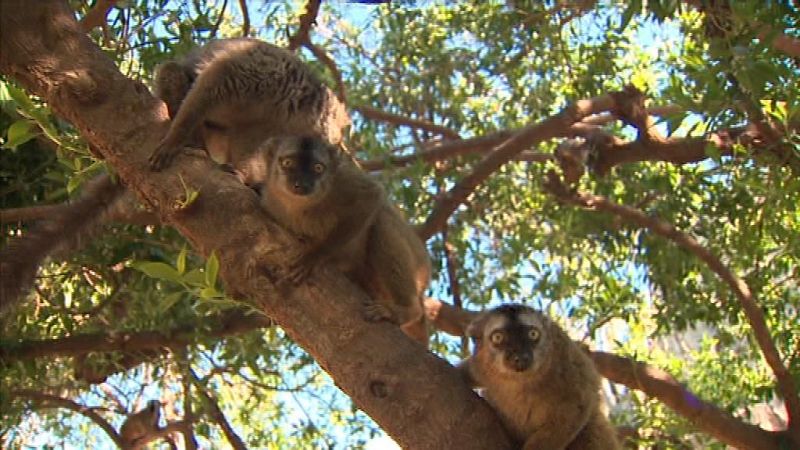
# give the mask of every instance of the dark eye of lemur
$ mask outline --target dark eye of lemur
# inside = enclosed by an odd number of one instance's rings
[[[489,340],[495,347],[506,347],[515,344],[534,344],[538,342],[541,336],[541,332],[538,328],[518,323],[513,323],[501,329],[497,329],[489,335]]]

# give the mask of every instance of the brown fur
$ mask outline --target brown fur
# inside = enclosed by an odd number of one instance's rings
[[[311,133],[321,136],[331,144],[339,144],[342,139],[342,129],[351,123],[342,103],[318,80],[309,67],[289,51],[255,39],[238,38],[213,41],[191,53],[184,60],[167,63],[160,67],[156,81],[156,94],[166,102],[173,121],[167,134],[151,156],[151,164],[154,169],[165,168],[184,145],[192,145],[201,140],[213,158],[235,165],[238,156],[249,154],[265,139],[277,135],[290,135]]]
[[[267,141],[256,157],[244,164],[242,170],[245,183],[261,189],[263,208],[281,225],[305,241],[307,247],[288,263],[287,278],[298,283],[316,266],[334,266],[365,290],[374,303],[366,305],[368,318],[386,319],[399,324],[407,334],[421,341],[427,342],[422,303],[422,296],[430,278],[430,262],[425,246],[397,209],[389,203],[385,193],[377,182],[358,168],[340,152],[318,139],[287,137]],[[311,192],[306,195],[298,195],[293,191],[294,175],[281,168],[281,161],[286,158],[308,161],[313,155],[313,163],[324,164],[326,171],[318,176]],[[302,169],[298,176],[304,176]]]
[[[480,315],[469,325],[467,334],[475,340],[474,354],[461,363],[460,367],[472,384],[483,388],[484,397],[495,409],[512,435],[523,444],[524,450],[596,450],[619,449],[614,430],[600,409],[600,379],[592,362],[575,342],[554,322],[538,311],[521,305],[505,305]],[[509,357],[519,351],[530,351],[530,365],[524,370],[511,368]],[[513,330],[529,330],[536,327],[540,335],[537,340],[531,340],[525,335]],[[491,337],[494,331],[502,333],[505,340],[500,344],[493,343]]]
[[[148,439],[151,435],[159,430],[159,426],[161,403],[157,400],[150,400],[145,408],[128,416],[120,429],[120,436],[126,449],[136,449],[141,447]]]

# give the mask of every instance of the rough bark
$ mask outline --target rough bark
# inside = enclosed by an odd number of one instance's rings
[[[179,157],[171,169],[156,174],[148,170],[147,157],[167,129],[167,108],[151,96],[143,84],[125,78],[99,48],[84,35],[65,1],[3,1],[0,17],[0,70],[46,101],[59,114],[71,121],[117,172],[121,179],[205,254],[215,251],[221,262],[221,275],[232,290],[254,302],[315,358],[345,392],[404,448],[438,448],[481,449],[510,448],[510,443],[493,411],[466,386],[452,367],[403,335],[398,328],[386,323],[369,323],[361,318],[364,294],[337,274],[322,271],[313,274],[304,286],[278,289],[274,283],[294,243],[259,210],[254,193],[204,158]],[[195,201],[186,206],[184,184],[200,194]]]

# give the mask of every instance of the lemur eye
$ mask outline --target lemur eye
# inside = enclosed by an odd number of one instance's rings
[[[280,161],[281,167],[286,168],[291,168],[294,166],[294,162],[292,159],[288,158],[285,158]]]
[[[316,163],[315,165],[314,163],[313,169],[315,173],[320,174],[325,170],[325,166],[324,165],[320,163]]]
[[[528,335],[530,339],[535,341],[539,339],[540,337],[540,332],[538,329],[534,328],[533,328],[529,330]]]
[[[505,339],[505,334],[501,331],[494,331],[490,336],[490,341],[494,344],[498,344],[502,343]]]

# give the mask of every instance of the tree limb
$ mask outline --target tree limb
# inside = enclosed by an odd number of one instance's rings
[[[786,432],[771,432],[754,425],[746,423],[715,406],[700,399],[678,382],[667,372],[635,360],[603,352],[588,352],[599,372],[609,380],[643,392],[650,397],[656,398],[678,414],[688,419],[699,429],[709,434],[724,443],[740,449],[765,450],[777,450],[781,448],[781,443],[786,437]]]
[[[18,222],[26,222],[47,219],[64,211],[64,209],[70,207],[69,203],[62,203],[64,204],[40,205],[28,207],[11,208],[0,210],[0,224]]]
[[[719,258],[690,235],[679,230],[669,223],[645,213],[638,209],[615,203],[601,196],[571,191],[551,172],[545,185],[546,189],[562,201],[592,210],[608,212],[668,239],[699,258],[729,286],[739,301],[752,329],[757,343],[776,379],[778,389],[785,402],[789,426],[797,443],[800,443],[800,433],[797,427],[800,420],[800,397],[792,375],[784,364],[771,336],[762,310],[746,283],[735,275]]]
[[[336,83],[337,89],[337,96],[341,102],[346,104],[346,88],[341,74],[334,60],[320,47],[312,43],[310,39],[302,43],[302,45],[311,51],[313,55],[329,69]]]
[[[112,352],[133,353],[163,349],[173,349],[189,345],[195,341],[197,329],[206,328],[209,323],[215,324],[203,335],[214,338],[221,338],[243,334],[256,329],[271,327],[275,323],[261,315],[235,310],[221,316],[211,316],[207,322],[190,324],[167,330],[151,330],[123,333],[94,333],[76,334],[59,338],[36,340],[24,340],[13,343],[7,343],[0,350],[0,361],[7,363],[41,358],[74,357],[85,355],[92,352],[103,353]],[[462,336],[464,328],[475,314],[428,297],[425,301],[426,316],[436,328],[454,336]]]
[[[190,377],[192,377],[198,392],[202,398],[213,420],[219,425],[231,446],[236,450],[247,450],[247,447],[235,431],[226,418],[215,399],[206,391],[205,387],[200,385],[200,381],[196,374],[189,368]]]
[[[296,33],[289,38],[289,43],[287,47],[290,51],[295,51],[305,42],[310,42],[309,34],[312,26],[316,22],[316,18],[318,14],[321,3],[321,0],[309,0],[306,5],[305,12],[300,17],[300,24]]]
[[[189,344],[195,340],[199,324],[193,323],[177,329],[123,333],[90,333],[43,340],[28,340],[5,345],[0,350],[0,360],[8,362],[46,357],[60,357],[79,356],[91,352],[132,352],[157,349],[182,347]],[[234,311],[222,317],[215,317],[213,322],[219,324],[206,333],[210,337],[222,337],[240,334],[259,328],[273,326],[272,321],[262,315],[254,314],[247,314],[242,311]]]
[[[468,388],[454,368],[405,336],[396,325],[364,321],[364,294],[340,275],[326,270],[315,271],[300,287],[277,285],[289,256],[301,245],[261,211],[256,195],[233,176],[220,170],[209,159],[181,155],[170,169],[155,173],[148,170],[147,154],[157,146],[169,123],[164,105],[152,97],[142,83],[124,78],[108,57],[82,33],[64,2],[42,1],[34,9],[24,0],[5,0],[0,22],[4,37],[0,42],[0,71],[47,101],[52,109],[67,119],[96,147],[123,180],[183,234],[201,254],[216,253],[220,261],[220,275],[234,296],[248,298],[274,320],[330,374],[338,386],[403,447],[479,449],[508,448],[512,445],[494,412]],[[186,189],[200,193],[191,204],[186,205]]]
[[[87,33],[99,26],[105,26],[106,22],[106,18],[109,12],[116,4],[116,0],[98,0],[95,4],[80,21],[81,29]]]
[[[245,37],[249,36],[250,32],[250,21],[249,12],[246,0],[239,0],[239,6],[242,13],[243,19],[242,32],[242,36]]]
[[[119,434],[110,423],[90,408],[79,404],[71,400],[57,396],[44,393],[29,389],[22,389],[9,392],[10,397],[25,398],[40,404],[45,407],[55,407],[67,409],[78,413],[88,418],[98,426],[105,431],[118,447],[123,448],[124,444]]]
[[[181,367],[182,375],[181,383],[183,390],[183,398],[184,420],[187,424],[181,431],[185,444],[185,450],[197,450],[199,446],[194,432],[194,428],[196,419],[192,395],[191,391],[193,386],[192,379],[191,364],[187,357],[187,352],[182,350],[176,353],[180,355],[179,363]]]
[[[478,186],[512,158],[527,148],[552,138],[568,134],[570,127],[588,116],[610,110],[615,105],[612,97],[608,95],[595,98],[580,100],[569,106],[557,114],[538,123],[527,126],[496,147],[477,164],[473,171],[460,180],[454,187],[438,200],[427,220],[418,230],[418,234],[425,240],[444,227],[449,217],[461,204],[465,203]]]

